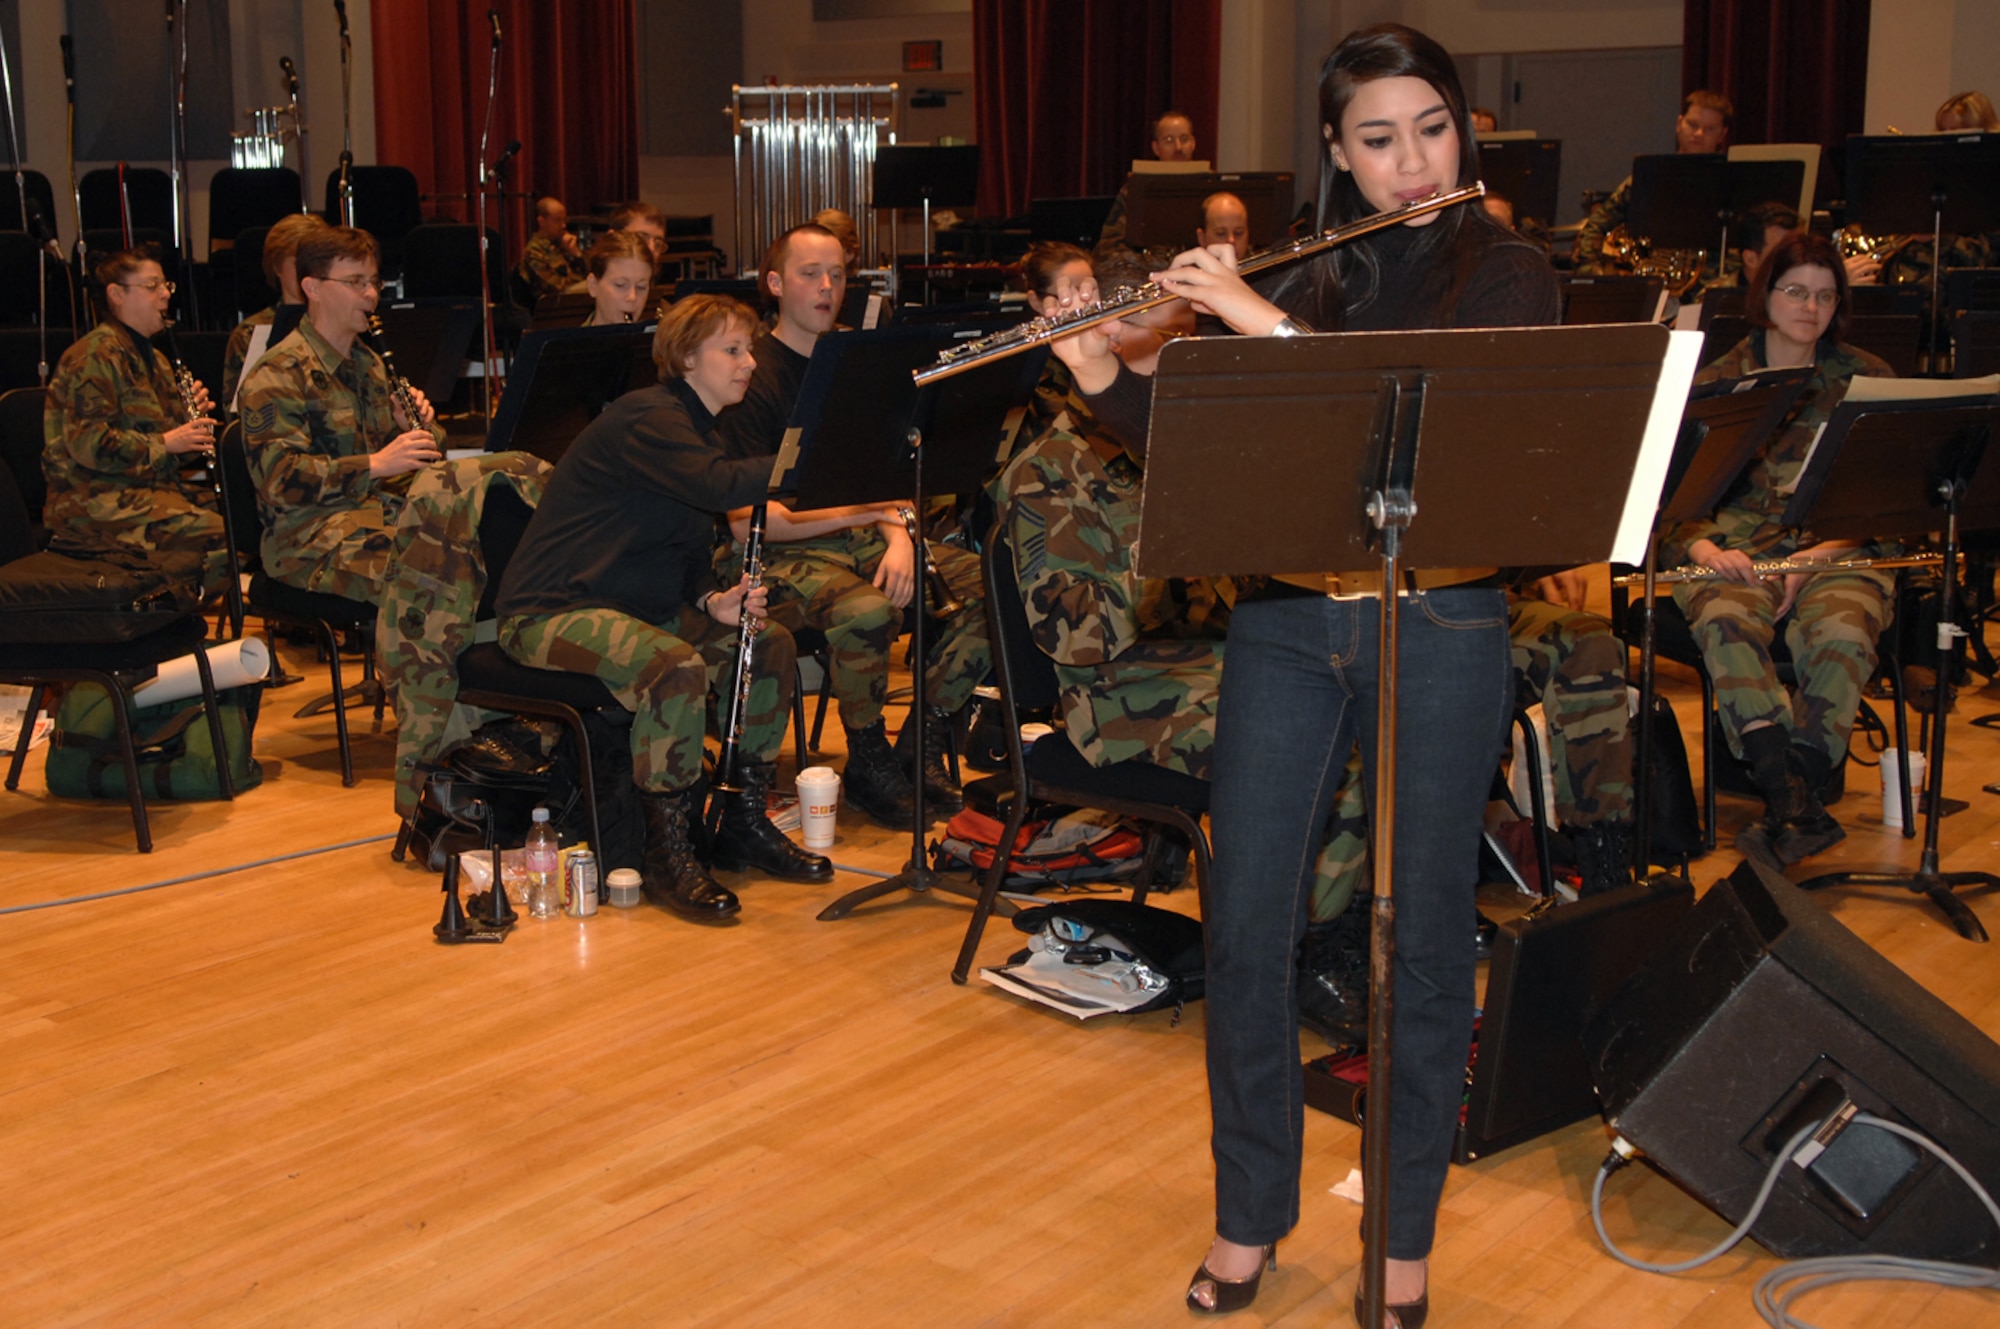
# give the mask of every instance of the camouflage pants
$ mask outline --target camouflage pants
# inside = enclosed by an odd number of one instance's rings
[[[518,615],[501,620],[496,640],[512,659],[527,666],[591,674],[599,678],[634,718],[630,742],[634,783],[646,791],[680,790],[692,785],[700,774],[710,689],[720,681],[723,715],[727,714],[727,690],[734,682],[737,633],[687,605],[670,621],[658,627],[607,609],[585,609],[547,615]],[[770,762],[785,738],[795,681],[795,651],[789,631],[768,622],[756,640],[742,749],[753,761]]]
[[[263,555],[266,571],[277,580],[297,588],[369,602],[378,602],[389,578],[395,542],[394,514],[386,513],[380,503],[372,501],[330,514],[313,529],[306,544],[280,550],[268,531],[263,540]]]
[[[1354,895],[1369,884],[1371,868],[1369,830],[1359,746],[1351,753],[1332,807],[1329,822],[1317,860],[1309,900],[1309,922],[1319,923],[1336,918],[1346,910]]]
[[[845,725],[863,729],[881,718],[886,699],[891,647],[902,630],[903,615],[871,581],[888,546],[873,527],[850,532],[844,547],[766,545],[764,564],[773,620],[794,631],[810,627],[826,635],[831,686]],[[963,607],[940,626],[927,626],[926,694],[930,704],[953,712],[964,706],[992,668],[978,558],[956,547],[932,544],[937,568]]]
[[[208,495],[194,496],[175,490],[163,489],[153,491],[150,507],[143,520],[93,520],[68,523],[63,529],[85,540],[107,538],[118,545],[137,549],[191,552],[203,555],[202,590],[205,597],[221,589],[227,578],[227,555],[223,520]]]
[[[1863,570],[1815,575],[1807,581],[1783,627],[1798,682],[1796,694],[1788,697],[1770,657],[1778,629],[1775,612],[1783,594],[1778,581],[1754,587],[1732,582],[1695,582],[1676,585],[1674,597],[1689,621],[1715,687],[1718,708],[1732,753],[1742,758],[1741,735],[1746,727],[1765,722],[1789,729],[1792,743],[1821,751],[1836,766],[1844,759],[1862,688],[1875,669],[1877,641],[1893,613],[1893,574]]]
[[[1521,598],[1509,606],[1512,662],[1518,684],[1541,701],[1546,719],[1558,819],[1567,826],[1632,821],[1634,739],[1628,706],[1626,649],[1605,620],[1537,599]]]

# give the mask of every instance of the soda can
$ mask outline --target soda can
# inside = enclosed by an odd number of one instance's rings
[[[586,917],[596,914],[599,905],[597,863],[593,852],[580,848],[569,854],[563,881],[563,901],[565,912],[574,917]]]

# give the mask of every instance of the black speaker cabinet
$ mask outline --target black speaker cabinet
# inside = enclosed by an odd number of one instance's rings
[[[1963,1183],[1929,1154],[1882,1130],[1838,1122],[1856,1108],[1919,1131],[1947,1149],[1990,1190],[2000,1194],[2000,1046],[1887,961],[1786,880],[1747,863],[1704,895],[1684,922],[1586,1029],[1585,1044],[1607,1119],[1615,1131],[1732,1224],[1742,1221],[1771,1163],[1800,1126],[1832,1120],[1823,1150],[1805,1164],[1789,1163],[1751,1235],[1780,1257],[1797,1258],[1856,1253],[1889,1254],[1992,1265],[2000,1261],[2000,1231]]]

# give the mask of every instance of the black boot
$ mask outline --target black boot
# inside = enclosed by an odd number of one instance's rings
[[[1366,1047],[1368,1027],[1371,895],[1357,894],[1342,914],[1328,921],[1308,924],[1299,952],[1299,1022],[1337,1046]]]
[[[956,812],[964,806],[963,789],[951,777],[948,758],[951,727],[955,722],[954,714],[935,707],[927,707],[922,767],[926,809],[940,812]],[[914,780],[915,717],[912,713],[900,730],[894,751],[906,776]]]
[[[746,764],[741,773],[742,789],[717,795],[724,801],[711,849],[711,865],[717,869],[748,871],[783,880],[819,883],[831,881],[835,873],[828,858],[801,850],[768,819],[765,796],[774,772],[769,764]]]
[[[739,913],[740,904],[736,896],[711,878],[695,856],[689,827],[700,817],[693,789],[674,792],[640,791],[645,839],[641,873],[645,898],[690,920],[700,922],[721,922]]]
[[[1845,832],[1823,806],[1809,781],[1797,768],[1787,733],[1775,725],[1745,732],[1741,743],[1755,782],[1766,800],[1767,815],[1758,830],[1782,865],[1791,866],[1844,840]],[[1753,845],[1745,847],[1746,854],[1757,847]]]
[[[1585,898],[1632,883],[1634,839],[1631,826],[1618,822],[1604,822],[1570,829],[1569,836],[1581,875],[1579,896]]]
[[[864,729],[846,728],[848,755],[842,774],[844,802],[890,829],[911,830],[915,813],[912,786],[887,742],[883,722],[879,719]]]

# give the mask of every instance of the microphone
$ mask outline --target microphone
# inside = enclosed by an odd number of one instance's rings
[[[488,16],[493,47],[497,49],[502,43],[502,34],[499,13],[497,9],[489,9]]]
[[[72,36],[65,32],[59,38],[66,91],[69,101],[74,104],[75,63]]]
[[[493,166],[492,171],[496,175],[503,172],[509,161],[521,151],[522,147],[521,141],[517,139],[511,141]]]
[[[54,230],[50,225],[38,199],[31,196],[26,199],[27,215],[27,230],[33,237],[41,242],[42,248],[61,262],[65,256],[56,240]]]
[[[284,74],[288,90],[291,96],[296,97],[299,89],[299,84],[294,64],[290,56],[281,56],[279,63]]]
[[[339,21],[340,37],[344,44],[349,39],[348,20],[345,0],[333,0],[335,10]]]

